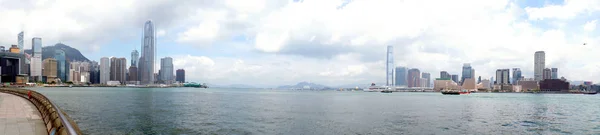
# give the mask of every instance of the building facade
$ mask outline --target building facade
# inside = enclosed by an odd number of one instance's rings
[[[408,71],[408,75],[407,80],[408,84],[407,87],[419,87],[421,83],[420,82],[421,79],[420,78],[421,75],[419,69],[414,68],[409,70]]]
[[[422,78],[423,78],[425,82],[421,82],[424,83],[425,87],[430,87],[431,76],[430,73],[423,72],[422,74]]]
[[[558,76],[557,72],[559,72],[557,70],[559,69],[556,68],[551,68],[551,79],[559,79]]]
[[[496,83],[494,84],[501,85],[510,84],[509,79],[510,81],[510,75],[509,77],[510,71],[510,69],[497,69],[496,74]]]
[[[395,72],[395,85],[398,86],[407,86],[407,70],[409,70],[405,67],[396,67]]]
[[[176,81],[180,83],[184,83],[186,82],[185,75],[185,70],[183,69],[178,69],[176,72]]]
[[[151,20],[145,22],[143,33],[143,38],[141,50],[141,55],[140,60],[138,66],[140,83],[143,84],[154,84],[155,80],[154,72],[155,68],[155,64],[156,50],[156,34],[154,25]]]
[[[387,57],[386,68],[386,86],[393,86],[394,84],[394,77],[393,79],[394,71],[393,53],[393,46],[387,46],[387,54],[386,59]]]
[[[18,35],[18,43],[19,53],[24,54],[24,49],[25,51],[24,44],[24,31],[21,31]]]
[[[91,61],[89,67],[89,72],[90,76],[89,79],[91,84],[100,84],[100,74],[99,63],[96,61]]]
[[[43,60],[43,74],[42,72],[43,77],[42,81],[44,81],[48,83],[55,82],[56,84],[57,73],[58,69],[57,68],[57,63],[56,59],[52,58],[48,58]]]
[[[172,84],[174,79],[173,78],[174,74],[173,76],[174,71],[173,66],[173,59],[170,57],[166,57],[161,59],[161,71],[160,73],[161,81],[166,84]]]
[[[535,81],[541,81],[543,78],[543,74],[545,67],[545,52],[543,51],[536,51],[534,55],[534,77]]]
[[[440,74],[440,78],[443,79],[451,79],[451,75],[446,71],[441,71]]]
[[[100,84],[107,84],[108,81],[110,81],[110,62],[109,58],[105,57],[102,57],[100,61],[100,66],[99,70],[100,74]]]
[[[457,75],[451,75],[451,80],[457,83],[459,83],[459,76]]]
[[[547,68],[546,67],[543,71],[543,73],[542,78],[545,79],[551,79],[552,77],[552,75],[551,77],[552,73],[551,69]]]
[[[60,79],[60,82],[66,82],[68,79],[68,73],[67,75],[68,70],[67,66],[69,66],[67,63],[65,52],[62,50],[55,50],[54,57],[57,63],[57,78]]]
[[[518,81],[522,78],[522,73],[520,69],[521,68],[513,68],[513,75],[511,81],[512,84],[517,85],[518,85]]]
[[[41,38],[37,38],[37,37],[32,39],[32,50],[33,54],[31,60],[30,72],[32,77],[34,81],[42,81],[42,57],[42,42]]]
[[[471,66],[470,63],[465,63],[464,65],[463,63],[462,71],[462,75],[461,82],[464,82],[465,79],[470,78],[474,78],[474,73],[473,75],[474,70]],[[461,84],[462,86],[462,83]]]
[[[126,58],[121,58],[111,57],[110,62],[110,81],[117,81],[121,83],[121,84],[125,84],[127,80],[126,79],[126,62],[127,64]]]
[[[564,92],[564,93],[568,92],[569,88],[569,82],[559,79],[545,79],[541,81],[540,80],[539,85],[540,91],[545,92]]]

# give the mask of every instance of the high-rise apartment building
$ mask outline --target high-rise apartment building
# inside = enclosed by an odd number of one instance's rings
[[[534,80],[537,81],[541,81],[543,78],[543,74],[545,67],[545,52],[543,51],[536,51],[534,55]]]
[[[411,87],[419,87],[421,85],[420,80],[421,80],[420,77],[421,75],[419,69],[414,68],[409,70],[408,71],[408,75],[407,80],[409,89]]]
[[[542,77],[543,80],[547,79],[551,79],[552,72],[550,68],[544,68],[543,72]]]
[[[522,73],[520,69],[521,68],[513,68],[513,75],[511,81],[512,84],[518,85],[518,81],[522,78]]]
[[[394,84],[394,77],[393,79],[394,71],[393,53],[393,46],[387,46],[387,52],[386,73],[386,86],[393,86]]]
[[[180,83],[184,83],[186,82],[185,77],[185,70],[183,69],[178,69],[176,72],[176,81]]]
[[[110,62],[110,80],[113,81],[118,81],[122,84],[125,84],[127,80],[126,79],[126,67],[127,63],[126,58],[121,58],[111,57]]]
[[[141,50],[141,55],[140,60],[138,66],[140,83],[143,84],[153,84],[155,80],[154,73],[155,67],[154,69],[155,64],[156,50],[156,34],[154,25],[151,20],[147,21],[146,22],[144,26],[143,37],[143,38]]]
[[[431,82],[429,81],[431,81],[430,77],[431,77],[430,73],[423,72],[422,75],[422,77],[425,82],[421,82],[424,83],[425,87],[430,87]]]
[[[500,85],[505,84],[510,84],[509,79],[510,81],[510,69],[497,69],[496,74],[496,84]]]
[[[161,81],[166,84],[172,84],[173,78],[174,74],[173,76],[174,71],[173,66],[173,59],[170,57],[166,57],[161,59],[161,71],[160,73]]]
[[[32,77],[34,81],[41,81],[42,79],[42,55],[42,42],[41,38],[37,38],[37,37],[32,39],[32,53],[30,71]]]
[[[558,74],[557,73],[558,71],[557,70],[559,69],[555,68],[551,68],[551,79],[558,79]]]
[[[108,81],[110,81],[110,62],[109,58],[105,57],[102,57],[100,61],[100,69],[99,67],[100,73],[100,83],[103,84],[107,84]]]
[[[451,75],[452,82],[453,80],[455,83],[459,83],[459,78],[458,80],[459,76],[457,75]]]
[[[24,31],[21,31],[18,35],[18,48],[20,49],[19,53],[23,54],[25,49],[24,46]]]
[[[440,78],[443,79],[451,79],[452,78],[450,74],[446,71],[441,71],[440,74]]]
[[[398,86],[407,86],[407,70],[409,70],[405,67],[396,67],[395,74],[395,85]]]

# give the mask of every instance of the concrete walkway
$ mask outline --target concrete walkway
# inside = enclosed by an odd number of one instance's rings
[[[27,100],[21,97],[10,94],[4,93],[0,93],[0,135],[47,135],[46,127],[42,119],[40,114],[33,104]]]

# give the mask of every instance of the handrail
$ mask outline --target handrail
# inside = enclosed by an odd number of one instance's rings
[[[25,89],[11,88],[0,88],[0,92],[8,93],[22,97],[27,99],[35,105],[40,113],[45,124],[47,128],[47,133],[56,133],[60,135],[78,135],[82,133],[79,128],[74,121],[72,121],[70,117],[59,108],[46,97],[43,95],[35,91]]]

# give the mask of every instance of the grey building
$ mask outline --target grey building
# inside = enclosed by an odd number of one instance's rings
[[[440,78],[445,79],[451,79],[451,75],[446,71],[441,71],[440,74]]]
[[[151,20],[147,20],[144,26],[143,33],[143,38],[141,50],[141,55],[138,67],[140,83],[143,84],[153,84],[155,81],[155,76],[154,76],[156,51],[156,36],[155,27]]]
[[[102,57],[100,61],[100,65],[99,72],[100,81],[99,83],[103,84],[107,84],[108,81],[110,81],[110,62],[109,58],[105,57]]]
[[[25,51],[24,44],[24,33],[22,30],[18,35],[18,48],[20,49],[20,53],[23,54],[24,54],[24,49]]]
[[[474,70],[469,63],[465,63],[464,65],[463,63],[462,71],[462,75],[461,82],[464,82],[464,80],[470,78],[474,78]],[[462,86],[462,83],[461,84]]]
[[[61,82],[66,82],[68,79],[68,72],[67,74],[69,68],[66,67],[68,66],[70,67],[69,63],[67,62],[65,52],[62,50],[55,50],[54,59],[56,60],[57,64],[57,78],[59,78]]]
[[[394,77],[393,79],[394,71],[393,53],[393,46],[387,46],[387,52],[386,73],[386,86],[393,86],[394,84]]]
[[[551,68],[551,79],[558,79],[558,74],[557,73],[558,71],[557,70],[559,69],[555,68]]]
[[[118,58],[112,57],[110,60],[110,80],[113,81],[118,81],[122,84],[125,84],[127,80],[126,79],[126,68],[127,64],[126,58]]]
[[[170,57],[166,57],[161,59],[161,64],[160,75],[159,75],[161,79],[160,79],[163,83],[168,84],[172,84],[173,82],[173,76],[174,71],[173,66],[173,59]]]
[[[431,77],[430,73],[423,72],[422,74],[422,78],[427,82],[421,82],[425,84],[425,87],[431,87]]]
[[[456,83],[459,83],[459,78],[458,80],[459,76],[457,75],[451,75],[451,79]]]
[[[176,81],[181,83],[185,83],[186,82],[185,77],[185,70],[183,69],[178,69],[176,72]]]
[[[543,51],[536,51],[534,55],[534,80],[537,81],[541,81],[543,78],[543,74],[545,67],[545,52]]]
[[[519,80],[522,78],[522,70],[521,72],[520,68],[513,68],[512,84],[513,84],[517,85]]]
[[[32,54],[30,68],[30,72],[32,77],[34,81],[41,81],[42,79],[42,39],[37,37],[32,39]]]
[[[495,84],[501,85],[502,84],[510,84],[509,79],[510,81],[510,69],[497,69],[496,74],[496,80]]]
[[[396,67],[395,72],[396,73],[395,76],[395,85],[398,86],[407,86],[407,70],[409,70],[405,67]]]

